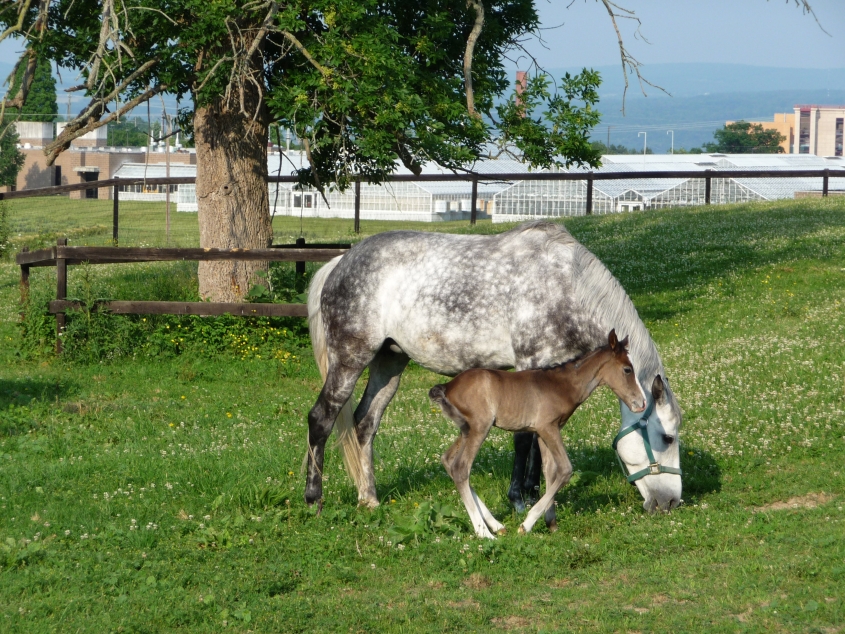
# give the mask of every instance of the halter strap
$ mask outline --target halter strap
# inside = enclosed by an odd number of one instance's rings
[[[663,473],[682,475],[681,468],[666,467],[658,463],[654,456],[648,435],[647,426],[655,408],[655,403],[653,399],[640,418],[629,426],[619,431],[613,440],[612,447],[616,452],[616,456],[622,470],[628,482],[632,483],[648,475],[656,475]],[[619,456],[617,449],[618,442],[627,435],[634,432],[639,432],[642,438],[649,464],[645,469],[629,474],[627,468]]]

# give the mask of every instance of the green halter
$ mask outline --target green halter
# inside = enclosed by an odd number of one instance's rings
[[[649,462],[648,467],[631,474],[628,473],[628,469],[622,461],[617,451],[616,456],[621,468],[626,477],[628,482],[633,484],[636,481],[648,475],[657,475],[661,473],[665,473],[681,475],[681,469],[660,465],[655,458],[651,446],[648,435],[647,426],[651,417],[654,413],[655,406],[655,402],[652,400],[647,408],[639,419],[631,425],[619,431],[613,441],[612,446],[616,451],[618,442],[627,435],[633,432],[640,432]]]

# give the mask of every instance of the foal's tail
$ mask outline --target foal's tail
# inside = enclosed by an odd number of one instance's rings
[[[313,351],[318,368],[324,381],[328,372],[328,361],[326,335],[321,310],[321,295],[325,281],[343,256],[338,256],[322,267],[313,277],[308,292],[308,322]],[[351,396],[341,410],[335,422],[339,444],[341,445],[344,463],[348,473],[359,491],[365,490],[368,483],[363,467],[363,454],[354,428],[354,400]]]
[[[462,429],[468,422],[461,412],[450,402],[446,396],[444,384],[436,384],[429,392],[429,397],[432,402],[438,404],[441,408],[443,414],[454,422]]]

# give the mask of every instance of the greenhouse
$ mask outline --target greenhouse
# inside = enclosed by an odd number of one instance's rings
[[[666,178],[599,180],[593,182],[593,214],[617,213],[648,209],[705,204],[706,185],[703,177],[707,170],[728,170],[733,169],[763,171],[802,169],[832,169],[829,190],[834,191],[845,190],[845,164],[841,159],[802,155],[769,155],[681,154],[675,155],[611,155],[602,157],[603,165],[593,173],[648,171],[697,171],[703,178]],[[556,217],[586,214],[587,180],[571,181],[518,181],[494,195],[493,222],[512,222],[544,217]],[[739,177],[735,178],[714,178],[711,182],[711,204],[719,204],[792,198],[802,192],[821,192],[820,178],[757,178]],[[586,169],[572,167],[568,172],[585,173]],[[835,177],[838,170],[842,177]]]
[[[845,161],[838,157],[819,157],[812,155],[771,155],[680,154],[676,155],[611,155],[602,157],[603,164],[594,173],[618,173],[622,178],[593,181],[593,214],[601,214],[705,204],[705,174],[707,170],[771,171],[797,169],[830,169],[829,190],[835,193],[845,190]],[[506,181],[489,179],[479,181],[476,208],[478,218],[490,217],[495,222],[510,222],[586,214],[587,180],[534,180]],[[449,182],[391,182],[375,185],[361,184],[360,217],[364,220],[405,220],[426,222],[469,219],[471,212],[471,182],[458,180]],[[338,218],[354,218],[354,187],[342,192],[328,187],[325,198],[313,188],[301,188],[292,183],[270,183],[268,187],[270,214],[284,216]],[[739,177],[711,179],[711,204],[769,200],[821,194],[821,178],[758,178]],[[268,156],[269,175],[288,175],[307,165],[304,153],[292,151]],[[528,174],[526,164],[511,159],[483,160],[472,167],[479,174]],[[122,178],[159,178],[165,175],[165,165],[126,163],[115,175]],[[171,187],[171,197],[179,211],[197,212],[195,184],[183,184]],[[146,187],[135,184],[121,187],[121,199],[164,200],[164,186]],[[623,173],[643,171],[691,171],[701,173],[701,178],[625,178]],[[170,165],[171,176],[195,176],[196,165]],[[426,164],[422,174],[452,174],[447,170],[433,164]],[[569,173],[586,173],[588,168],[570,167]],[[398,166],[396,174],[411,174],[402,166]]]

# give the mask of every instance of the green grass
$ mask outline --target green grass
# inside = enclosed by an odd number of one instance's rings
[[[15,252],[25,245],[33,249],[54,245],[57,237],[67,237],[70,244],[78,246],[99,246],[112,244],[113,200],[73,200],[65,196],[44,197],[13,199],[8,201],[11,244],[11,251]],[[166,206],[163,202],[126,201],[119,201],[119,245],[124,246],[200,246],[197,213],[177,212],[175,202],[171,204],[170,232],[166,228]],[[290,216],[275,216],[273,220],[274,242],[278,244],[292,243],[301,236],[310,242],[325,241],[342,243],[398,227],[420,230],[452,231],[466,229],[467,221],[438,223],[373,221],[361,221],[361,234],[356,235],[353,230],[353,221],[344,219],[302,219]],[[488,220],[480,223],[493,226]]]
[[[441,378],[417,367],[410,368],[377,436],[377,481],[383,505],[374,512],[359,510],[336,449],[327,454],[324,515],[315,518],[302,502],[305,417],[321,385],[307,348],[282,361],[191,355],[87,364],[19,357],[17,268],[7,263],[0,268],[0,632],[282,632],[653,631],[676,632],[839,632],[845,622],[845,354],[845,201],[829,200],[662,211],[568,220],[565,225],[607,264],[629,291],[660,349],[685,415],[683,429],[684,504],[670,515],[645,515],[637,492],[623,481],[609,446],[619,417],[612,394],[602,389],[578,411],[563,432],[577,475],[558,497],[559,532],[517,536],[518,518],[505,499],[512,457],[510,435],[495,432],[479,453],[472,484],[511,533],[493,542],[476,540],[460,521],[465,512],[438,460],[456,432],[429,404],[426,391]],[[151,294],[159,269],[116,265],[95,273],[125,291]],[[396,543],[414,515],[436,502],[446,511],[443,529],[423,521],[419,537]],[[307,232],[322,239],[346,236],[341,221],[308,221]],[[55,288],[49,271],[33,270],[33,292]],[[82,270],[71,270],[69,295],[81,295]],[[184,265],[175,265],[175,279],[187,279]],[[475,232],[503,230],[487,223]]]

